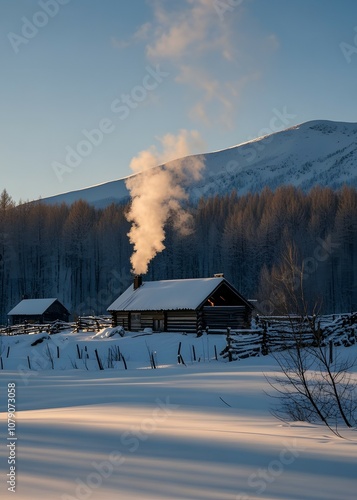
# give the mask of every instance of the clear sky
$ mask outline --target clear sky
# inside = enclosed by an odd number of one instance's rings
[[[159,149],[163,135],[195,130],[200,140],[194,152],[207,152],[230,147],[263,134],[310,120],[321,119],[356,122],[357,80],[357,0],[35,0],[0,0],[1,63],[0,86],[0,134],[1,190],[5,188],[16,201],[48,196],[120,178],[130,174],[130,159],[153,144]]]

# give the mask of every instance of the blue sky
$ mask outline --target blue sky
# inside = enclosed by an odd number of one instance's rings
[[[15,200],[35,199],[117,179],[130,174],[131,159],[151,147],[168,149],[162,138],[168,134],[175,136],[194,133],[195,140],[189,145],[189,153],[206,152],[227,148],[268,132],[316,119],[356,122],[357,44],[357,3],[353,0],[190,0],[133,0],[129,2],[109,0],[98,1],[90,0],[3,0],[0,4],[1,110],[0,131],[1,190],[6,188]]]

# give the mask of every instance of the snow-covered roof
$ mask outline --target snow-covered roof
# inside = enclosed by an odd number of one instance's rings
[[[41,315],[58,299],[54,298],[46,298],[44,299],[24,299],[11,310],[8,314],[9,316],[18,315]]]
[[[135,290],[133,284],[108,307],[108,311],[127,311],[172,310],[182,310],[186,309],[195,310],[209,297],[220,284],[227,281],[223,277],[215,278],[182,279],[178,280],[168,280],[144,282],[140,287]]]

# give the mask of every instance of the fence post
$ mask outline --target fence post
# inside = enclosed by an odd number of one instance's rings
[[[264,321],[263,326],[262,343],[262,347],[261,351],[263,356],[269,355],[268,354],[268,344],[267,327],[267,323],[268,322]]]
[[[203,322],[202,311],[199,311],[197,315],[197,337],[201,337],[202,335],[203,326]]]
[[[182,363],[181,362],[181,343],[182,345],[181,341],[179,344],[177,356],[178,364]]]
[[[230,337],[231,331],[231,327],[227,327],[227,332],[226,339],[227,343],[228,357],[229,362],[232,362],[232,358],[231,341],[231,335]]]
[[[330,340],[329,343],[329,363],[332,364],[333,362],[333,340]]]
[[[94,350],[97,361],[99,369],[100,370],[104,370],[104,367],[103,366],[97,350],[97,349]]]

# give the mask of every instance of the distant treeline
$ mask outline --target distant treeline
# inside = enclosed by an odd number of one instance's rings
[[[269,302],[273,287],[272,283],[279,278],[289,247],[296,246],[296,266],[303,269],[303,283],[305,298],[312,303],[319,300],[324,313],[357,310],[357,192],[355,188],[345,187],[338,191],[317,187],[306,193],[289,185],[275,190],[265,189],[261,193],[239,196],[235,193],[201,200],[197,205],[188,207],[194,218],[196,230],[189,236],[178,235],[169,224],[165,243],[166,249],[153,260],[144,279],[151,280],[210,276],[222,271],[244,296],[255,299],[263,306],[263,313],[274,312]],[[6,323],[6,313],[22,298],[58,297],[74,315],[104,313],[109,304],[131,283],[130,260],[132,249],[127,236],[130,227],[125,217],[127,206],[113,204],[104,209],[96,209],[82,201],[67,205],[49,206],[40,202],[15,205],[5,189],[0,196],[0,323]]]

